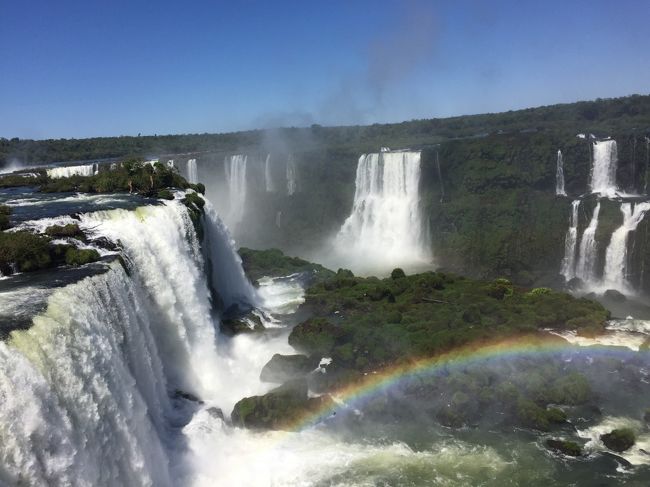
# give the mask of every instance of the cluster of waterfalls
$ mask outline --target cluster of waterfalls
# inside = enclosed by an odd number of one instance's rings
[[[637,195],[627,195],[621,192],[617,184],[618,151],[616,140],[591,141],[592,163],[588,185],[589,193],[572,201],[568,228],[565,238],[565,250],[560,272],[568,282],[576,278],[580,280],[583,289],[591,291],[601,291],[613,289],[626,294],[635,294],[635,287],[630,278],[633,271],[629,256],[630,239],[650,208],[650,201],[644,201]],[[622,221],[610,234],[603,258],[602,243],[597,239],[603,202],[618,204]],[[556,194],[565,196],[562,153],[558,150],[557,163]],[[588,203],[592,194],[596,198],[586,225],[580,225],[581,214],[588,215],[589,207]],[[582,226],[582,235],[579,234]]]

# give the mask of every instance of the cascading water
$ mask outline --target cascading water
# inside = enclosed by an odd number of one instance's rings
[[[196,184],[199,182],[198,177],[198,172],[197,163],[196,159],[192,158],[187,161],[187,179],[189,183]]]
[[[616,140],[605,140],[603,141],[593,141],[593,163],[591,173],[590,188],[592,193],[597,193],[603,196],[614,197],[617,191],[616,180],[616,174],[618,161]]]
[[[595,235],[598,225],[598,221],[600,209],[600,202],[598,202],[594,210],[589,224],[583,233],[579,249],[579,255],[576,267],[575,275],[581,279],[587,284],[595,282],[595,277],[597,257],[597,243],[595,239]]]
[[[364,154],[359,158],[356,176],[356,188],[352,212],[341,228],[334,242],[340,254],[353,268],[384,269],[392,268],[398,265],[421,265],[430,262],[429,244],[419,205],[420,161],[420,152],[410,151]]]
[[[622,203],[620,208],[624,218],[623,223],[619,228],[614,231],[606,251],[606,258],[603,279],[603,286],[607,288],[612,288],[623,292],[632,293],[632,287],[628,281],[628,264],[627,260],[628,252],[628,239],[631,232],[635,231],[639,224],[643,219],[646,212],[650,211],[650,202],[644,202],[633,205],[630,203]]]
[[[275,186],[273,180],[271,168],[271,154],[267,154],[264,165],[265,187],[266,192],[275,192]]]
[[[244,216],[246,197],[246,175],[247,155],[236,154],[225,158],[225,171],[229,194],[229,209],[228,220],[233,224],[237,224],[241,222]]]
[[[167,456],[163,447],[163,419],[170,407],[166,389],[166,381],[157,344],[153,337],[157,323],[149,318],[147,294],[129,278],[119,264],[114,264],[108,272],[56,291],[49,299],[47,311],[35,318],[30,330],[14,332],[9,342],[0,342],[0,395],[3,399],[0,409],[0,482],[4,485],[94,486],[99,485],[171,485]]]
[[[644,194],[647,194],[648,186],[648,181],[650,178],[650,138],[646,137],[645,136],[646,154],[645,172],[644,185]]]
[[[580,200],[574,200],[572,203],[571,215],[570,217],[569,228],[565,237],[565,255],[563,261],[562,260],[561,273],[567,282],[575,277],[576,269],[576,251],[578,231],[578,212],[580,204]]]
[[[563,166],[564,166],[563,157],[561,150],[557,150],[556,173],[556,195],[561,196],[566,196]]]
[[[75,176],[77,175],[82,176],[91,176],[95,174],[97,169],[97,164],[88,164],[86,165],[59,167],[48,169],[46,171],[47,176],[53,179]]]
[[[224,308],[228,309],[234,306],[240,309],[245,309],[257,304],[258,300],[255,290],[244,273],[239,255],[235,249],[233,240],[227,228],[220,219],[211,203],[206,200],[203,219],[205,231],[204,250],[206,260],[209,266],[209,273],[213,289],[217,292]]]
[[[287,194],[290,196],[294,194],[297,190],[297,171],[293,155],[289,155],[287,162],[286,168],[287,188]]]

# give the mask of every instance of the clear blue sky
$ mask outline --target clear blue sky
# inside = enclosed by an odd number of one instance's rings
[[[142,1],[0,0],[0,136],[28,138],[214,132],[283,125],[372,123],[504,110],[561,102],[650,92],[650,0],[590,1],[550,0],[456,1],[354,0],[344,1]]]

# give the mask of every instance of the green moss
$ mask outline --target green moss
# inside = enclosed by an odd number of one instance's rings
[[[618,452],[626,451],[634,445],[636,440],[636,436],[633,430],[629,428],[622,428],[620,429],[616,429],[606,434],[601,435],[600,438],[608,449]]]
[[[77,224],[68,224],[63,226],[59,225],[53,225],[46,228],[45,232],[49,237],[56,238],[74,238],[83,241],[87,240],[83,232]]]
[[[575,442],[571,441],[565,440],[548,439],[545,444],[550,450],[564,454],[569,456],[576,457],[582,456],[583,452],[581,446]]]
[[[94,249],[86,249],[68,248],[65,254],[65,260],[66,264],[75,266],[87,264],[93,262],[100,260],[100,256],[98,252]]]

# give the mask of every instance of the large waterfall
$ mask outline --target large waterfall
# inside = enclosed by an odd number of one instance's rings
[[[568,281],[575,277],[576,265],[576,251],[578,232],[578,212],[580,205],[580,200],[574,200],[572,204],[569,228],[565,237],[565,255],[562,263],[561,272],[567,282]]]
[[[134,211],[112,210],[82,215],[80,225],[89,232],[120,244],[128,272],[115,260],[106,272],[59,289],[50,296],[46,311],[35,317],[31,329],[13,332],[0,348],[0,485],[82,485],[167,486],[173,484],[168,450],[174,441],[169,425],[180,419],[169,398],[178,389],[195,395],[215,405],[229,388],[223,384],[224,362],[217,354],[217,327],[204,272],[204,261],[194,228],[185,207],[176,200],[157,206],[141,207]],[[216,254],[209,253],[214,286],[224,303],[255,298],[221,222],[206,201],[206,242]]]
[[[69,166],[52,168],[46,170],[47,177],[54,179],[69,177],[77,175],[82,176],[90,176],[95,175],[98,169],[98,164],[86,164],[88,165]]]
[[[189,183],[195,184],[199,182],[198,173],[197,162],[195,158],[192,158],[187,161],[187,179]]]
[[[621,203],[621,210],[624,219],[622,225],[614,231],[606,251],[606,258],[603,279],[603,285],[608,288],[612,288],[629,292],[633,292],[628,281],[628,238],[631,232],[635,231],[640,222],[642,221],[646,212],[650,210],[650,202],[644,202],[633,205],[630,203]]]
[[[600,210],[600,202],[598,202],[594,210],[589,224],[583,233],[579,249],[579,253],[575,275],[587,283],[594,282],[596,275],[597,251],[597,242],[595,238],[595,234],[598,226],[598,221]]]
[[[563,156],[561,150],[557,150],[556,171],[556,195],[562,196],[566,196],[564,174],[564,165]]]
[[[229,195],[229,210],[228,219],[233,225],[241,222],[244,216],[246,197],[247,183],[246,179],[247,161],[247,155],[237,154],[226,157],[224,161],[226,178]]]
[[[616,195],[617,188],[616,183],[616,174],[618,162],[617,145],[615,140],[605,140],[603,141],[594,141],[593,146],[593,164],[591,172],[590,188],[593,193],[598,193],[603,196],[612,197]]]
[[[342,226],[336,238],[336,246],[340,254],[351,267],[363,270],[386,269],[401,265],[421,265],[430,261],[430,254],[428,236],[420,209],[419,185],[420,181],[420,152],[409,151],[364,154],[359,158],[355,183],[356,187],[352,212]]]

